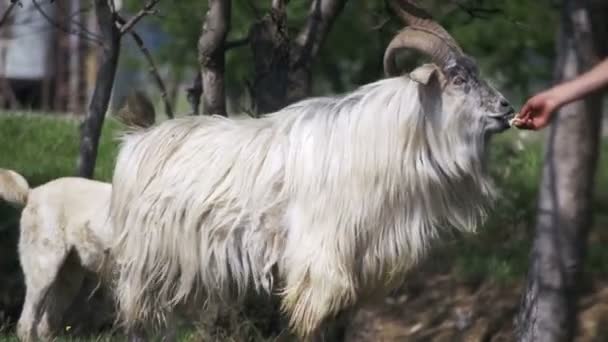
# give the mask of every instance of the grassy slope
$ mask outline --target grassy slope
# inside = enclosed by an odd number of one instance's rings
[[[79,133],[78,129],[79,123],[76,119],[64,117],[51,117],[39,115],[1,115],[0,120],[0,146],[4,146],[0,155],[0,167],[13,169],[25,176],[34,185],[39,184],[58,177],[74,175],[78,153]],[[117,142],[113,139],[119,131],[120,126],[114,119],[108,119],[105,124],[100,142],[99,152],[95,178],[102,180],[109,180],[112,172]]]

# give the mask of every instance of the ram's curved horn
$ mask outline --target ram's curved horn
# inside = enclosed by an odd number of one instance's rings
[[[440,24],[436,22],[428,12],[412,4],[413,0],[390,0],[389,4],[394,12],[396,14],[409,26],[424,28],[436,35],[452,48],[460,54],[464,53],[457,42]]]
[[[455,52],[438,37],[430,32],[413,27],[407,27],[401,31],[392,39],[387,48],[384,57],[384,68],[386,76],[393,76],[398,75],[400,71],[396,63],[396,54],[403,49],[413,49],[424,53],[430,57],[434,63],[442,67],[448,64],[455,59]]]
[[[404,29],[395,36],[389,44],[385,52],[384,61],[384,65],[385,73],[389,76],[393,76],[399,73],[395,60],[396,54],[399,50],[408,48],[417,50],[428,55],[432,58],[433,62],[443,67],[455,58],[464,54],[461,48],[451,35],[425,11],[417,7],[407,0],[403,0],[399,3],[395,0],[390,0],[389,3],[394,12],[409,26]]]

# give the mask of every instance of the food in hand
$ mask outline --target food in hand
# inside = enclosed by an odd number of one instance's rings
[[[524,123],[525,122],[521,119],[516,115],[516,116],[509,120],[509,122],[508,122],[511,127],[515,127],[517,128],[521,127]]]

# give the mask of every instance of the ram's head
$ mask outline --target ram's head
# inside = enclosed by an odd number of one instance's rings
[[[431,58],[433,64],[420,67],[409,73],[411,79],[421,84],[421,96],[428,95],[429,99],[420,98],[424,102],[431,102],[433,106],[440,106],[439,112],[450,117],[440,121],[447,124],[453,124],[458,121],[485,133],[495,133],[500,132],[510,127],[509,122],[514,117],[514,109],[505,97],[481,78],[476,62],[464,53],[453,37],[424,11],[405,0],[390,0],[389,3],[393,10],[407,25],[392,40],[385,51],[384,62],[385,73],[389,76],[396,76],[402,73],[396,62],[396,57],[399,51],[405,49],[412,49],[418,51]]]

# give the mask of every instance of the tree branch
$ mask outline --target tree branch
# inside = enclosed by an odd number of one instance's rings
[[[278,110],[288,104],[302,99],[310,95],[312,86],[312,63],[331,29],[333,23],[346,4],[347,0],[313,0],[310,7],[309,14],[299,33],[293,41],[288,34],[285,6],[286,1],[280,0],[274,0],[268,14],[252,26],[249,34],[255,68],[252,84],[249,88],[254,107],[258,113],[266,113]]]
[[[209,0],[209,6],[198,44],[199,54],[199,61],[201,68],[202,87],[205,91],[203,94],[203,103],[204,109],[207,114],[227,115],[226,114],[224,75],[225,67],[225,40],[230,28],[231,4],[231,0]]]
[[[144,16],[149,15],[155,14],[158,12],[154,8],[160,0],[149,0],[139,12],[134,16],[128,20],[125,24],[121,26],[120,32],[122,36],[134,27],[140,19],[141,20]]]
[[[227,51],[231,49],[241,47],[247,45],[249,42],[249,37],[243,37],[243,38],[231,41],[227,41],[224,45],[224,50]]]
[[[298,35],[296,39],[296,43],[300,48],[299,55],[297,59],[298,63],[307,63],[315,57],[330,30],[333,23],[345,5],[348,0],[313,0],[307,20],[303,28]]]
[[[11,2],[10,4],[0,19],[0,26],[2,26],[5,22],[16,5],[18,5],[21,7],[23,6],[20,0],[11,0]]]
[[[31,0],[36,10],[52,25],[56,28],[66,33],[76,35],[84,39],[95,43],[101,46],[103,38],[88,30],[81,25],[77,25],[80,27],[80,30],[73,29],[65,26],[52,18],[45,12],[37,1],[38,0]]]
[[[286,100],[290,103],[304,98],[310,94],[312,86],[312,64],[328,34],[335,20],[346,4],[347,0],[313,0],[307,20],[294,42],[291,44],[289,72],[288,74],[289,84]]]
[[[164,83],[161,77],[157,67],[150,52],[145,45],[142,38],[135,30],[131,28],[127,31],[136,43],[148,63],[149,67],[149,72],[155,81],[160,91],[162,100],[163,100],[166,115],[171,119],[175,118],[171,103],[168,98],[168,94]],[[125,25],[125,19],[120,16],[121,15],[116,14],[116,19],[119,24]],[[123,30],[121,25],[121,35]]]
[[[458,1],[452,1],[457,7],[457,8],[466,13],[472,18],[485,19],[490,19],[493,15],[505,13],[501,8],[489,8],[474,6],[470,6]]]
[[[286,7],[287,3],[288,5],[289,0],[272,0],[272,6],[271,6],[273,10],[281,12],[285,11]]]

